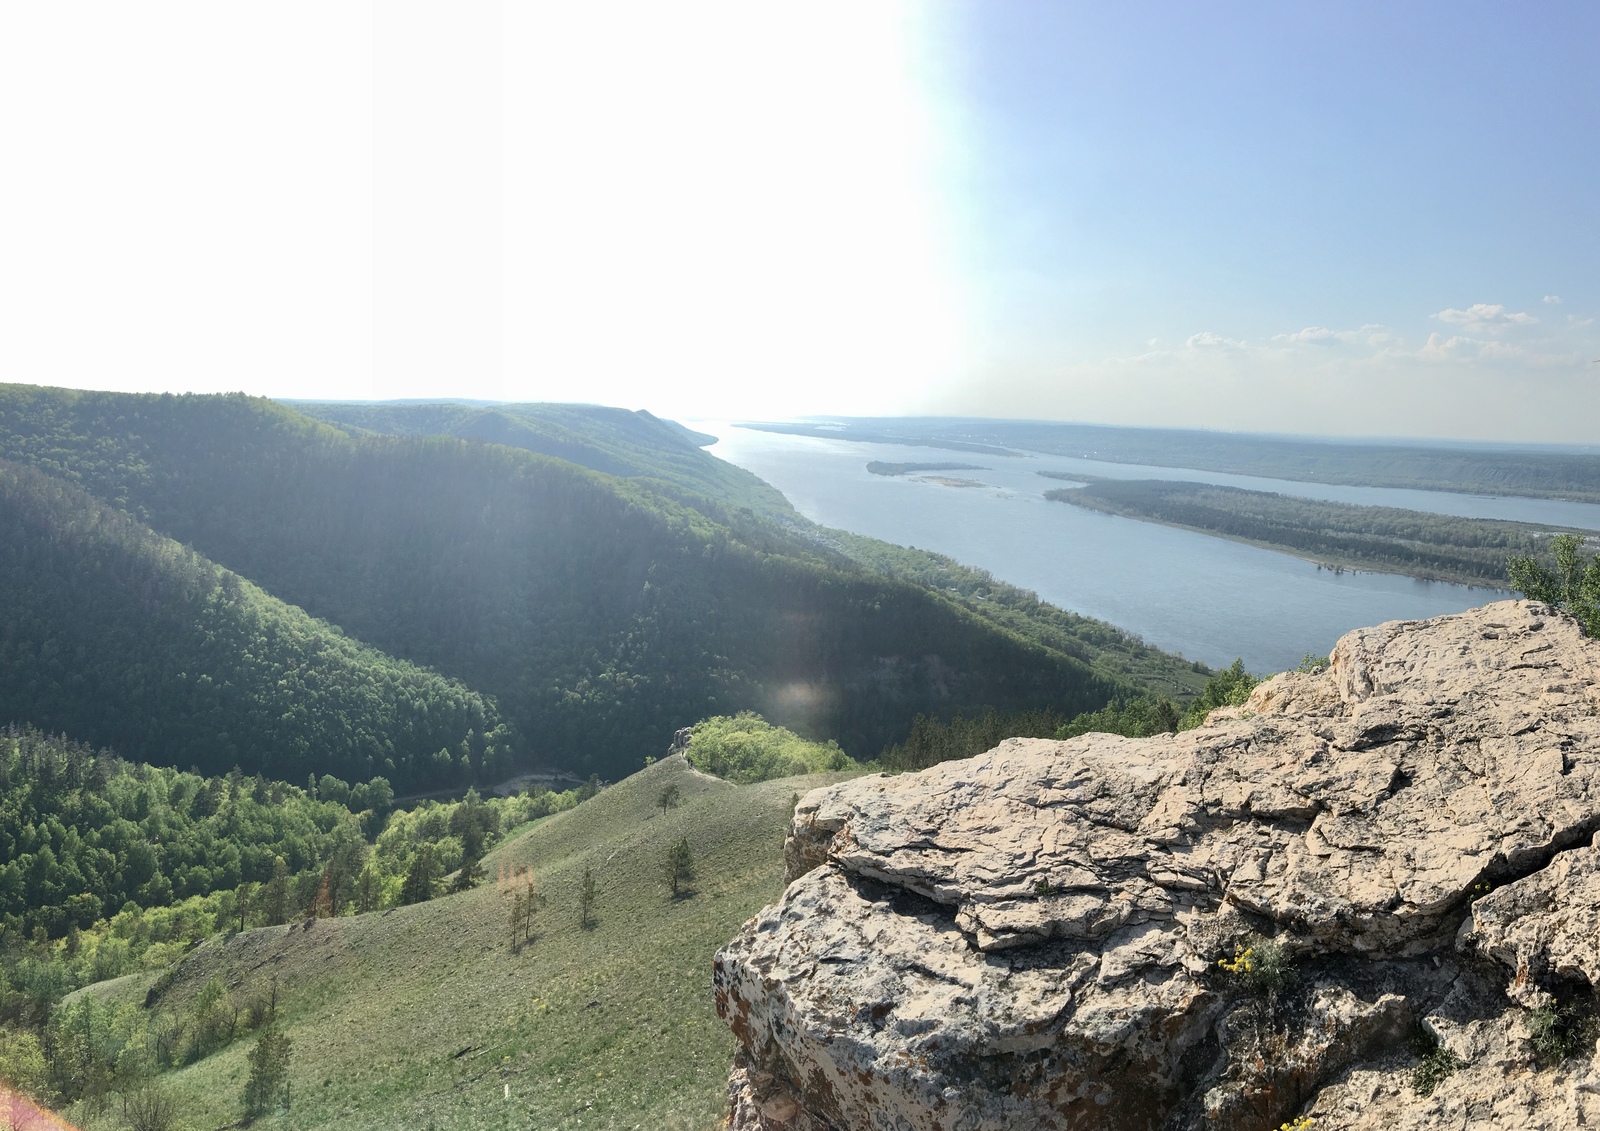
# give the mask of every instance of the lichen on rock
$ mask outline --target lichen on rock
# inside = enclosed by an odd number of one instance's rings
[[[1522,1076],[1539,1077],[1527,1053],[1523,1007],[1565,986],[1587,987],[1599,963],[1600,849],[1588,847],[1600,824],[1600,648],[1567,616],[1533,602],[1502,602],[1459,615],[1359,630],[1341,639],[1325,672],[1280,674],[1194,731],[1139,740],[1092,734],[1061,742],[1013,739],[979,757],[907,775],[859,778],[807,794],[797,807],[785,851],[791,883],[780,902],[753,918],[715,958],[716,1006],[741,1043],[729,1125],[742,1131],[986,1131],[992,1129],[1275,1128],[1288,1117],[1311,1112],[1318,1128],[1367,1126],[1360,1111],[1446,1111],[1464,1087],[1498,1095]],[[1296,967],[1294,984],[1266,995],[1218,966],[1249,938],[1270,940]],[[1407,1037],[1420,1032],[1462,1045],[1464,1066],[1424,1099],[1399,1086],[1416,1062]],[[1559,1121],[1482,1123],[1482,1127],[1570,1126]],[[1322,1093],[1342,1095],[1343,1111],[1328,1111]]]

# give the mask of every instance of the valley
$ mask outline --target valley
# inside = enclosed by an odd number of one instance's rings
[[[707,979],[715,951],[784,890],[784,835],[794,803],[812,788],[884,768],[897,774],[972,756],[1011,736],[1167,735],[1246,702],[1260,671],[1318,664],[1320,625],[1359,623],[1368,605],[1327,602],[1328,585],[1377,607],[1476,604],[1483,590],[1329,571],[1307,590],[1305,563],[1227,539],[1240,515],[1271,526],[1273,549],[1298,550],[1290,531],[1366,546],[1451,546],[1454,577],[1494,584],[1497,555],[1540,550],[1549,528],[1280,496],[1227,485],[1098,477],[1059,507],[1046,494],[1078,464],[963,439],[982,464],[940,459],[941,450],[727,428],[693,429],[643,413],[574,405],[285,405],[241,396],[133,396],[0,385],[0,715],[12,725],[0,737],[0,1077],[50,1101],[85,1131],[122,1131],[130,1097],[160,1097],[179,1129],[229,1126],[271,1040],[290,1051],[260,1118],[279,1127],[710,1128],[724,1111],[735,1039],[715,1013]],[[1111,575],[1162,625],[1143,640],[1081,596]],[[1251,616],[1279,619],[1265,647]]]

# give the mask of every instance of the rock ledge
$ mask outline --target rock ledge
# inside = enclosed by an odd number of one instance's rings
[[[1243,708],[1218,711],[1199,730],[1138,740],[1094,734],[1067,741],[1009,740],[983,756],[897,777],[860,778],[802,798],[785,848],[791,882],[781,901],[752,919],[715,959],[716,1006],[741,1044],[730,1080],[730,1127],[743,1131],[998,1131],[1005,1129],[1271,1128],[1308,1114],[1318,1129],[1385,1127],[1560,1128],[1600,1125],[1600,1079],[1582,1020],[1600,954],[1600,649],[1567,616],[1534,602],[1503,602],[1454,616],[1361,629],[1341,639],[1324,674],[1285,673],[1259,686]],[[1420,1054],[1441,1044],[1461,1065],[1423,1097],[1412,1084]],[[1553,1016],[1577,1055],[1562,1060],[1529,1036]],[[1235,974],[1218,964],[1249,950]],[[1281,958],[1282,979],[1261,971]]]

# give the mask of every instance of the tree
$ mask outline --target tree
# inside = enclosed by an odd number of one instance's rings
[[[431,843],[424,843],[419,848],[413,858],[401,887],[401,904],[421,903],[435,897],[440,868],[434,848]]]
[[[450,885],[449,891],[454,894],[472,889],[483,877],[480,858],[474,853],[469,852],[464,854],[462,862]]]
[[[288,909],[288,874],[287,865],[282,856],[278,856],[274,860],[272,876],[263,889],[260,901],[263,925],[278,925],[287,921]]]
[[[535,915],[544,904],[543,894],[537,890],[534,878],[530,872],[524,884],[513,888],[510,912],[510,939],[512,952],[516,952],[532,938],[532,926]]]
[[[661,810],[664,816],[669,809],[678,805],[681,799],[681,788],[678,783],[672,782],[663,787],[657,798],[657,805]]]
[[[686,836],[672,846],[665,861],[663,870],[674,898],[679,897],[696,875],[691,847]]]
[[[1507,561],[1507,573],[1511,586],[1525,597],[1561,607],[1577,618],[1589,636],[1600,636],[1600,557],[1589,559],[1582,554],[1583,539],[1577,535],[1566,534],[1555,537],[1550,544],[1554,568],[1545,565],[1529,554],[1514,555]]]
[[[244,931],[256,889],[256,885],[249,881],[244,881],[236,888],[234,903],[234,916],[236,917],[239,931]]]
[[[593,911],[596,900],[596,883],[591,869],[585,866],[580,888],[580,924],[585,930],[593,926]]]
[[[377,910],[383,898],[383,879],[377,869],[369,862],[361,871],[355,882],[355,904],[358,913],[366,913]]]
[[[250,1073],[244,1089],[243,1102],[246,1116],[251,1118],[264,1114],[275,1106],[288,1107],[288,1072],[292,1055],[291,1039],[279,1028],[274,1010],[263,1026],[247,1058]]]

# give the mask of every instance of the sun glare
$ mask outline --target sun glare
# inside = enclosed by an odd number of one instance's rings
[[[818,411],[847,400],[866,411],[897,404],[949,365],[959,337],[928,173],[940,145],[917,75],[922,31],[912,4],[549,5],[506,10],[506,140],[506,395],[537,395],[550,386],[593,389],[595,399],[655,405],[686,413],[780,413]]]

